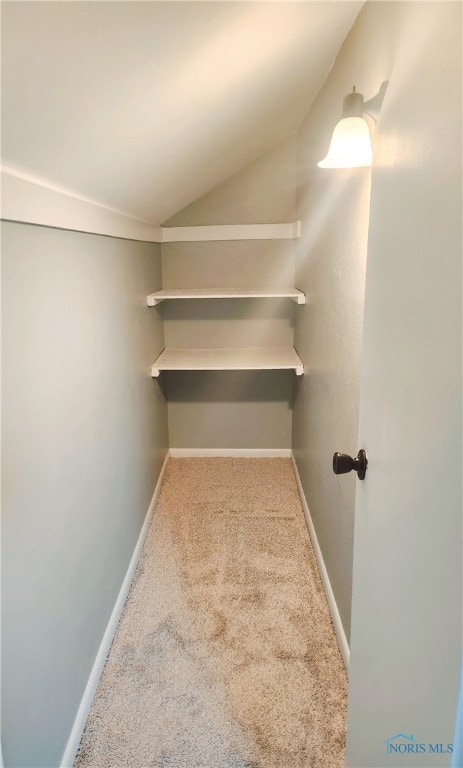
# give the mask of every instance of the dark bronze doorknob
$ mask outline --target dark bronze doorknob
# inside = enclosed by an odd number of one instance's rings
[[[335,474],[341,474],[348,473],[353,470],[357,471],[358,479],[364,480],[368,463],[368,462],[365,450],[361,449],[358,453],[357,457],[353,458],[349,455],[336,452],[333,456],[333,470]]]

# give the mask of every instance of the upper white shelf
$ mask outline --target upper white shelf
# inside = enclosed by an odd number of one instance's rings
[[[227,348],[213,349],[167,348],[159,356],[152,366],[151,373],[153,377],[158,377],[162,371],[239,370],[294,370],[297,375],[303,375],[304,371],[303,364],[295,349],[291,347],[265,348],[259,347],[257,348]]]
[[[258,224],[240,224],[174,227],[162,227],[162,242],[166,243],[171,242],[215,241],[236,240],[251,240],[296,239],[301,236],[301,220],[288,223]]]
[[[232,289],[228,290],[202,289],[163,289],[147,296],[147,302],[148,306],[154,306],[167,299],[211,299],[234,298],[290,298],[298,304],[306,304],[306,297],[304,293],[296,289],[290,289],[286,291],[260,290],[248,290]]]

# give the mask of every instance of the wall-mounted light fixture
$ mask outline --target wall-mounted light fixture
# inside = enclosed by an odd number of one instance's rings
[[[343,99],[343,116],[334,129],[328,152],[325,158],[317,164],[322,168],[348,168],[372,166],[372,148],[369,125],[362,115],[369,114],[376,123],[388,82],[383,82],[379,91],[374,97],[365,102],[361,93],[356,92],[356,88]]]

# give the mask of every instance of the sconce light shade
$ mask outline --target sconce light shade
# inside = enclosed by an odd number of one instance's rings
[[[317,164],[322,168],[342,168],[365,167],[372,165],[372,146],[369,128],[365,118],[358,117],[346,117],[339,121],[334,129],[328,152],[325,158]]]

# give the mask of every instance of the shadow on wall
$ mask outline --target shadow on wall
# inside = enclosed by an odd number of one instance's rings
[[[195,348],[292,346],[296,304],[289,299],[262,299],[258,301],[237,299],[233,300],[222,300],[166,302],[163,310],[165,322],[165,347]]]
[[[287,402],[288,410],[292,408],[294,380],[295,377],[293,371],[196,371],[166,372],[159,377],[159,385],[169,402],[184,403],[204,403],[208,402],[223,403],[264,402]]]
[[[266,321],[277,319],[287,319],[294,328],[294,302],[286,298],[278,299],[274,298],[268,299],[262,297],[258,300],[240,298],[242,299],[210,299],[206,301],[184,300],[177,300],[173,302],[167,302],[157,306],[163,314],[165,320],[190,320],[194,319],[217,320],[262,319]]]

